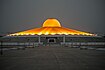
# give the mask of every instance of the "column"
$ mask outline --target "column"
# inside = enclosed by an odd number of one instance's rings
[[[2,44],[3,42],[1,40],[0,50],[1,48],[0,52],[1,50],[0,54],[3,55],[3,51],[2,47],[3,49]]]
[[[65,45],[65,34],[63,37],[63,42]]]
[[[38,38],[38,43],[40,44],[41,43],[40,38],[40,34]]]

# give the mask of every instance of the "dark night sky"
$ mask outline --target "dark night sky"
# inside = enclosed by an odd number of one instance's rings
[[[40,27],[41,27],[44,21],[48,18],[56,18],[60,21],[62,26],[69,28],[75,29],[88,32],[92,32],[105,33],[104,31],[105,29],[105,1],[103,0],[0,0],[0,33],[13,32],[21,31],[33,28]]]

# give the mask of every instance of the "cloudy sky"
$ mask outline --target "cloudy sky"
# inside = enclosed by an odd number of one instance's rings
[[[61,23],[61,25],[65,27],[74,29],[88,32],[92,32],[105,33],[105,1],[103,0],[0,0],[0,33],[12,32],[16,32],[25,30],[33,28],[41,27],[44,21],[48,18],[57,18]]]

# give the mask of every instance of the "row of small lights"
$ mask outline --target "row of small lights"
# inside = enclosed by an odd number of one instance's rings
[[[67,34],[68,33],[61,34],[63,33],[57,34],[53,33],[49,34],[43,34],[41,33],[37,34],[31,33],[33,34],[11,34],[6,36],[16,36],[29,35],[82,35],[93,36],[97,36],[94,34],[84,34],[86,33],[82,34],[73,34],[75,33]]]

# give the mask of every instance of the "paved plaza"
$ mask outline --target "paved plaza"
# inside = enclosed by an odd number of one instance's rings
[[[62,47],[36,47],[34,48],[26,48],[25,50],[19,49],[21,50],[5,50],[3,53],[3,55],[0,55],[0,70],[105,70],[105,50],[101,50],[87,49],[88,50],[82,49],[82,50],[78,48]]]

